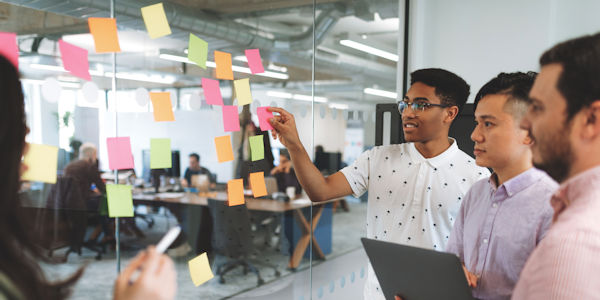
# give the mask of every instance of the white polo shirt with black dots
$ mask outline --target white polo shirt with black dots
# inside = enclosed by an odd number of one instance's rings
[[[485,168],[477,166],[474,159],[459,149],[455,140],[451,138],[452,142],[450,147],[438,156],[427,159],[422,156],[412,143],[408,143],[375,147],[365,152],[351,165],[341,170],[351,187],[355,198],[368,191],[367,225],[367,237],[374,239],[430,249],[444,251],[458,211],[464,196],[474,182],[490,176],[490,172]],[[374,300],[386,300],[370,265],[363,299]]]

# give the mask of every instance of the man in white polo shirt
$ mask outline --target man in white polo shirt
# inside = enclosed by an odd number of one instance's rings
[[[358,197],[368,190],[367,237],[375,239],[443,251],[447,242],[462,199],[473,183],[490,175],[487,169],[476,166],[474,159],[459,149],[454,139],[448,137],[449,128],[468,98],[469,86],[462,78],[448,71],[440,69],[422,69],[411,73],[411,87],[398,105],[402,118],[404,136],[407,143],[375,147],[363,153],[353,164],[326,178],[314,166],[299,139],[293,115],[280,108],[269,109],[280,114],[272,119],[273,133],[289,151],[298,179],[312,201],[317,202],[352,194]],[[385,299],[373,271],[370,267],[364,293],[364,300]]]

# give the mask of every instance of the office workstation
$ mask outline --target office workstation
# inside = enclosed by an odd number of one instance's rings
[[[175,270],[162,279],[167,292],[156,299],[199,299],[418,299],[421,290],[433,289],[428,295],[440,295],[434,284],[407,285],[390,278],[400,262],[435,262],[436,278],[464,273],[464,278],[448,280],[444,288],[481,299],[509,299],[528,258],[553,222],[549,200],[562,181],[537,169],[535,142],[495,141],[485,117],[501,111],[514,132],[526,132],[528,103],[512,104],[527,96],[541,69],[540,56],[561,41],[600,31],[600,24],[593,14],[600,6],[590,1],[508,1],[498,2],[425,0],[327,1],[278,0],[274,1],[204,1],[170,0],[156,3],[125,0],[0,1],[0,52],[18,71],[22,91],[26,139],[17,203],[23,226],[42,258],[33,256],[50,279],[75,278],[68,286],[68,299],[109,299],[120,294],[119,279],[132,286],[137,279],[129,271],[163,239],[171,243],[158,255]],[[0,268],[0,292],[23,289],[21,278],[11,279],[9,270]],[[511,203],[533,195],[547,199],[521,207]],[[515,109],[498,109],[488,100],[498,95]],[[463,204],[486,198],[492,203],[489,207]],[[418,276],[403,273],[399,278],[427,278],[426,270]],[[164,237],[174,228],[182,229],[175,237]],[[531,121],[531,134],[544,127]],[[509,225],[530,230],[502,231]],[[515,267],[507,271],[496,260]],[[495,160],[516,164],[505,168]],[[394,260],[393,252],[403,253],[402,259]],[[502,249],[501,256],[488,249]],[[412,265],[405,272],[419,268]]]

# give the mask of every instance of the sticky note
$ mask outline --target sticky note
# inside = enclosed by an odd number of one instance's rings
[[[17,38],[16,33],[0,32],[0,54],[7,58],[18,70],[18,64],[19,52],[17,42]]]
[[[257,114],[258,116],[260,129],[263,131],[272,130],[273,128],[269,122],[269,119],[273,118],[273,113],[266,110],[270,107],[258,107],[257,110]]]
[[[219,81],[211,79],[206,78],[202,78],[201,82],[207,104],[212,105],[223,105],[223,101],[221,93]]]
[[[222,112],[224,127],[225,132],[238,131],[240,130],[239,116],[238,113],[238,107],[236,106],[223,106],[222,108]]]
[[[44,182],[54,184],[56,183],[57,171],[58,149],[57,147],[38,144],[28,144],[28,149],[23,162],[28,168],[23,174],[21,178],[26,181],[31,181]]]
[[[249,81],[248,77],[244,79],[236,80],[234,82],[234,87],[236,95],[236,97],[238,101],[237,106],[241,106],[252,103],[252,98],[250,88]]]
[[[232,67],[232,61],[231,54],[229,53],[218,51],[214,51],[214,57],[216,65],[216,78],[221,79],[232,80],[234,79]]]
[[[92,34],[95,44],[96,53],[121,52],[117,32],[116,19],[112,18],[88,18],[88,22],[91,34]]]
[[[152,5],[141,8],[141,11],[144,22],[149,35],[153,39],[154,39],[171,34],[171,30],[164,10],[163,3],[159,3]]]
[[[132,194],[132,186],[128,185],[112,184],[106,185],[107,198],[109,217],[134,217]]]
[[[157,169],[170,168],[172,167],[171,146],[171,140],[167,138],[156,138],[150,140],[151,161],[150,165],[151,169]]]
[[[254,173],[250,173],[249,179],[251,188],[253,192],[254,197],[256,198],[264,196],[268,195],[267,194],[266,185],[264,177],[264,172],[256,172]]]
[[[134,162],[131,148],[130,137],[115,137],[113,138],[107,138],[107,146],[109,166],[109,170],[113,170],[134,169]]]
[[[189,271],[192,281],[195,286],[199,286],[206,282],[214,277],[209,262],[208,258],[207,253],[203,253],[188,262]]]
[[[169,92],[150,92],[149,95],[151,99],[153,107],[154,117],[156,122],[169,121],[175,121],[172,105]]]
[[[227,204],[228,206],[232,206],[241,205],[245,203],[244,197],[243,184],[243,179],[234,179],[228,181],[227,186],[228,200]]]
[[[89,71],[88,51],[84,49],[71,44],[64,41],[61,38],[59,41],[59,48],[64,69],[68,71],[73,75],[89,81],[91,78]]]
[[[207,42],[200,38],[190,33],[188,47],[188,60],[193,62],[201,68],[206,69],[206,63],[208,51],[208,46]]]
[[[214,138],[217,154],[219,164],[220,163],[234,160],[233,150],[230,136],[226,135],[228,136],[221,136]]]
[[[259,49],[248,49],[244,51],[248,62],[248,65],[252,73],[253,74],[262,73],[264,72],[264,68],[262,62],[262,60],[260,54]]]
[[[263,135],[257,135],[255,136],[251,136],[249,139],[250,146],[251,150],[251,160],[254,161],[260,160],[264,159],[264,150]]]

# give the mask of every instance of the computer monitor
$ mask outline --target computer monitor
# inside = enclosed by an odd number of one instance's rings
[[[332,174],[340,170],[341,166],[341,153],[337,152],[316,152],[315,155],[315,165],[320,171],[324,171],[329,174]]]
[[[173,150],[171,153],[172,163],[172,167],[164,169],[165,171],[165,175],[171,177],[181,177],[180,164],[180,154],[179,150]],[[143,149],[142,152],[142,163],[143,167],[142,172],[142,177],[145,181],[150,182],[151,180],[151,171],[150,162],[151,158],[149,149]]]
[[[382,145],[384,139],[383,135],[386,130],[384,130],[384,126],[389,125],[389,139],[391,144],[399,144],[405,142],[403,134],[401,116],[398,111],[397,104],[384,103],[386,104],[377,104],[376,129],[376,146]],[[449,136],[456,139],[458,147],[467,154],[473,157],[474,142],[471,140],[470,136],[475,127],[474,118],[474,105],[470,103],[464,105],[460,113],[453,122],[449,131]],[[384,113],[389,112],[391,117],[389,124],[384,124]]]

